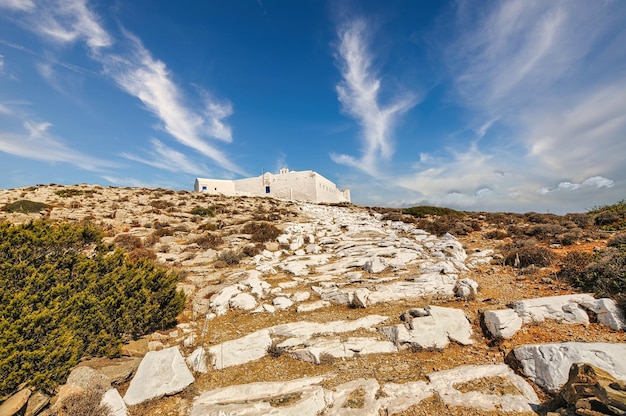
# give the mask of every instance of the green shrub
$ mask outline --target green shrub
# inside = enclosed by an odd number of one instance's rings
[[[214,208],[212,207],[196,207],[192,209],[191,214],[196,215],[203,217],[212,217],[215,215]]]
[[[20,225],[0,224],[0,334],[0,396],[11,393],[24,382],[49,392],[65,380],[70,370],[85,356],[118,356],[122,342],[175,324],[177,316],[184,307],[184,294],[176,290],[177,278],[147,261],[130,262],[123,250],[112,251],[112,246],[102,244],[103,231],[91,224],[55,224],[40,220]]]
[[[448,208],[443,207],[427,206],[417,206],[403,209],[402,213],[414,216],[414,217],[421,218],[425,217],[429,215],[436,216],[464,216],[465,214],[461,212]]]
[[[39,202],[26,200],[20,200],[4,206],[1,210],[12,213],[16,212],[21,213],[38,213],[45,209],[49,207],[47,204]]]
[[[251,240],[255,242],[263,242],[274,241],[281,233],[279,229],[275,226],[267,222],[247,222],[242,229],[242,233],[251,235]]]
[[[55,194],[63,198],[65,198],[83,195],[85,193],[83,190],[74,188],[65,188],[67,189],[63,189],[55,191]]]

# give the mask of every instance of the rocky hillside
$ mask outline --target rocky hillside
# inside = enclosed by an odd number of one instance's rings
[[[543,414],[561,408],[558,414],[625,414],[624,385],[626,378],[626,349],[623,314],[612,298],[577,291],[559,270],[582,271],[593,259],[574,267],[571,252],[593,253],[615,239],[592,218],[507,214],[443,215],[415,219],[416,212],[348,206],[310,205],[264,198],[224,197],[179,191],[53,185],[0,191],[0,220],[18,224],[45,217],[51,221],[93,222],[104,229],[108,239],[127,250],[129,258],[148,258],[178,273],[187,301],[177,325],[124,345],[121,359],[85,358],[54,397],[25,387],[0,405],[0,415],[104,414],[135,415],[433,415]],[[594,384],[593,394],[560,394],[572,365],[581,361],[594,367],[576,367],[577,377],[571,384],[581,385],[581,372],[598,374],[604,384]]]

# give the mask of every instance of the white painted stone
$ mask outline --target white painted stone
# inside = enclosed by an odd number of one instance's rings
[[[126,405],[123,399],[116,388],[111,388],[104,393],[101,400],[101,404],[109,407],[111,416],[126,416],[128,410]]]
[[[332,407],[328,408],[323,414],[327,416],[378,416],[382,404],[376,399],[376,395],[379,389],[379,385],[377,381],[373,379],[357,379],[337,386],[332,391],[327,393],[327,402],[332,403]],[[346,406],[348,400],[351,394],[358,390],[364,392],[363,399],[363,406],[356,408]]]
[[[208,371],[207,361],[208,357],[203,347],[198,347],[187,357],[186,361],[193,371],[203,373],[207,373]]]
[[[276,310],[282,310],[287,309],[293,305],[293,301],[292,301],[286,297],[280,296],[282,297],[277,297],[273,299],[273,305]]]
[[[209,348],[208,353],[213,357],[212,364],[215,368],[220,370],[224,368],[242,364],[260,359],[266,355],[268,348],[272,343],[268,330],[264,329],[253,332],[243,337],[216,345]]]
[[[257,305],[256,299],[251,294],[247,293],[240,293],[232,297],[229,301],[229,306],[233,309],[246,310],[250,310],[254,309]]]
[[[520,361],[524,374],[538,385],[550,391],[555,392],[561,388],[567,381],[571,364],[578,362],[584,362],[595,366],[608,372],[618,379],[626,380],[626,344],[566,342],[560,343],[527,345],[518,347],[514,349],[515,358]]]
[[[127,405],[133,405],[141,403],[147,400],[159,398],[165,395],[170,395],[175,394],[181,391],[190,384],[194,382],[194,378],[187,367],[178,347],[172,347],[159,351],[152,351],[147,353],[141,362],[136,372],[124,397],[124,400]]]
[[[484,316],[484,321],[487,328],[492,336],[507,339],[512,338],[515,333],[521,328],[523,321],[515,311],[511,309],[505,309],[501,310],[493,310],[485,311]]]
[[[383,386],[384,397],[380,399],[381,407],[386,410],[386,414],[391,415],[402,412],[413,406],[418,404],[423,400],[432,396],[434,392],[432,386],[425,382],[421,381],[411,382],[403,384],[388,383]]]
[[[309,299],[311,295],[309,292],[308,292],[300,291],[302,292],[297,292],[292,295],[291,299],[295,302],[303,302]]]
[[[298,305],[296,311],[300,313],[312,312],[312,311],[324,308],[330,306],[331,304],[329,301],[321,300],[313,302],[305,303]]]
[[[226,415],[266,415],[299,416],[317,415],[326,408],[324,389],[318,384],[323,381],[323,377],[309,377],[289,381],[271,382],[263,382],[231,386],[206,392],[195,398],[189,416]],[[300,397],[297,402],[286,406],[275,407],[270,404],[270,400],[286,397],[298,393]]]
[[[505,364],[497,365],[473,365],[463,366],[430,374],[428,376],[433,388],[447,405],[470,407],[487,411],[494,411],[501,410],[507,412],[532,412],[534,407],[540,403],[539,399],[530,385],[521,377],[517,375]],[[520,394],[516,395],[510,394],[499,395],[482,393],[478,391],[461,392],[454,387],[458,384],[487,377],[501,377],[505,379],[519,390]]]
[[[381,273],[383,271],[387,268],[387,263],[382,258],[378,257],[375,257],[368,259],[363,266],[364,270],[370,273],[375,274]]]

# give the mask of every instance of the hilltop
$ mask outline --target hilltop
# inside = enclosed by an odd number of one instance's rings
[[[572,360],[626,353],[620,309],[624,307],[626,237],[620,231],[626,228],[624,202],[585,213],[558,216],[553,214],[471,213],[428,207],[401,209],[362,207],[350,204],[316,205],[267,198],[229,197],[160,189],[49,185],[0,191],[0,222],[18,225],[41,219],[50,224],[90,224],[103,232],[102,243],[124,248],[128,260],[158,265],[177,280],[176,287],[186,295],[185,306],[177,317],[177,324],[125,342],[117,359],[85,356],[61,389],[22,394],[23,402],[57,394],[61,399],[38,414],[64,413],[74,398],[94,391],[96,406],[105,391],[105,402],[115,408],[115,415],[148,415],[261,414],[388,414],[411,415],[454,414],[542,414],[565,403],[556,401]],[[623,380],[626,376],[625,365],[607,359],[590,363]],[[549,360],[547,351],[558,351],[559,360]]]

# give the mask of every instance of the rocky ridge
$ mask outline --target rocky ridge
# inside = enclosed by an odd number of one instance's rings
[[[104,188],[83,185],[71,188],[84,192],[66,198],[58,194],[67,187],[44,186],[0,192],[0,206],[21,198],[47,203],[52,207],[40,214],[53,220],[94,221],[106,228],[112,241],[122,234],[137,237],[167,266],[185,271],[179,286],[188,296],[188,306],[177,328],[152,334],[125,347],[125,353],[142,360],[93,364],[89,360],[76,369],[59,392],[60,398],[77,389],[99,389],[115,415],[165,414],[178,415],[238,414],[456,414],[522,413],[536,414],[550,395],[565,385],[571,364],[583,360],[619,379],[626,379],[623,317],[610,299],[596,299],[590,294],[578,294],[560,282],[547,283],[517,275],[512,269],[498,265],[492,241],[482,239],[479,232],[460,239],[448,234],[439,238],[404,222],[385,220],[382,215],[363,208],[302,204],[259,198],[229,198],[163,190]],[[260,247],[241,228],[249,221],[268,221],[279,226],[281,235]],[[223,244],[206,249],[197,243],[208,231],[220,234]],[[227,267],[218,262],[228,250],[250,254]],[[193,208],[211,206],[217,216],[208,218],[192,214]],[[8,221],[24,222],[38,215],[4,214]],[[153,243],[154,231],[168,229]],[[22,402],[29,402],[27,393],[21,393]]]

